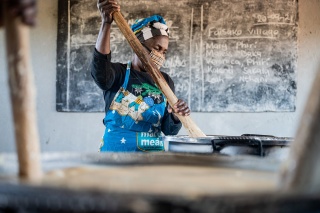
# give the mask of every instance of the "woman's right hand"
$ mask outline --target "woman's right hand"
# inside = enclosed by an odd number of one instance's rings
[[[113,18],[112,16],[113,12],[119,11],[120,13],[120,4],[119,6],[116,0],[98,0],[97,6],[100,12],[100,14],[102,18],[103,23],[107,23],[110,24],[113,22]]]

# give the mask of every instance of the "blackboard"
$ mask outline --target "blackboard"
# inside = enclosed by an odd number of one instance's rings
[[[177,97],[186,100],[193,112],[260,112],[271,111],[275,112],[294,111],[297,90],[296,77],[298,10],[297,0],[181,0],[177,1],[167,0],[119,0],[122,12],[128,23],[132,24],[135,19],[155,14],[161,15],[166,19],[171,31],[169,49],[166,62],[162,70],[170,75],[175,83]],[[59,0],[59,12],[57,50],[57,100],[56,105],[57,111],[91,112],[104,111],[104,104],[102,92],[94,83],[91,77],[89,66],[100,26],[101,20],[95,0]],[[133,55],[131,49],[114,23],[111,36],[113,61],[127,63]]]

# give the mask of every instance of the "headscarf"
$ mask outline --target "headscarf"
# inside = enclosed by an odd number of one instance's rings
[[[147,18],[141,19],[137,19],[131,27],[132,30],[139,40],[142,43],[147,40],[155,36],[163,35],[169,37],[169,30],[163,17],[159,15],[154,15]]]

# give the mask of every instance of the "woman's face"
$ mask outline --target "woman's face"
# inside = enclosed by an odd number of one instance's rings
[[[156,36],[152,38],[145,41],[144,44],[145,45],[151,50],[155,50],[159,53],[160,53],[165,57],[166,55],[169,43],[169,38],[166,36],[160,35],[162,36]]]
[[[166,36],[162,36],[162,35],[160,36],[156,36],[150,39],[146,40],[143,44],[148,50],[149,51],[155,51],[158,53],[165,59],[168,48],[169,42],[169,38]],[[138,70],[143,70],[143,66],[141,62],[136,55],[134,57],[136,58],[137,64],[140,69]]]

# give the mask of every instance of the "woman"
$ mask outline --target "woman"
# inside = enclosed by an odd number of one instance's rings
[[[96,83],[103,91],[104,95],[106,115],[103,122],[106,127],[104,136],[100,149],[101,152],[124,152],[147,151],[164,151],[164,145],[160,137],[162,132],[166,135],[174,135],[178,133],[181,127],[181,122],[172,112],[185,116],[190,115],[190,109],[184,101],[180,100],[176,103],[173,109],[168,106],[166,99],[152,79],[150,74],[147,73],[138,57],[135,54],[129,64],[111,63],[110,38],[111,23],[113,22],[112,12],[120,11],[120,7],[115,0],[98,0],[98,5],[102,19],[102,23],[96,44],[91,69],[91,73]],[[148,18],[136,21],[132,28],[138,39],[150,54],[153,61],[160,68],[163,64],[168,47],[169,41],[169,31],[162,17],[156,15]],[[162,72],[164,77],[171,88],[174,92],[174,86],[173,82],[169,76]]]

